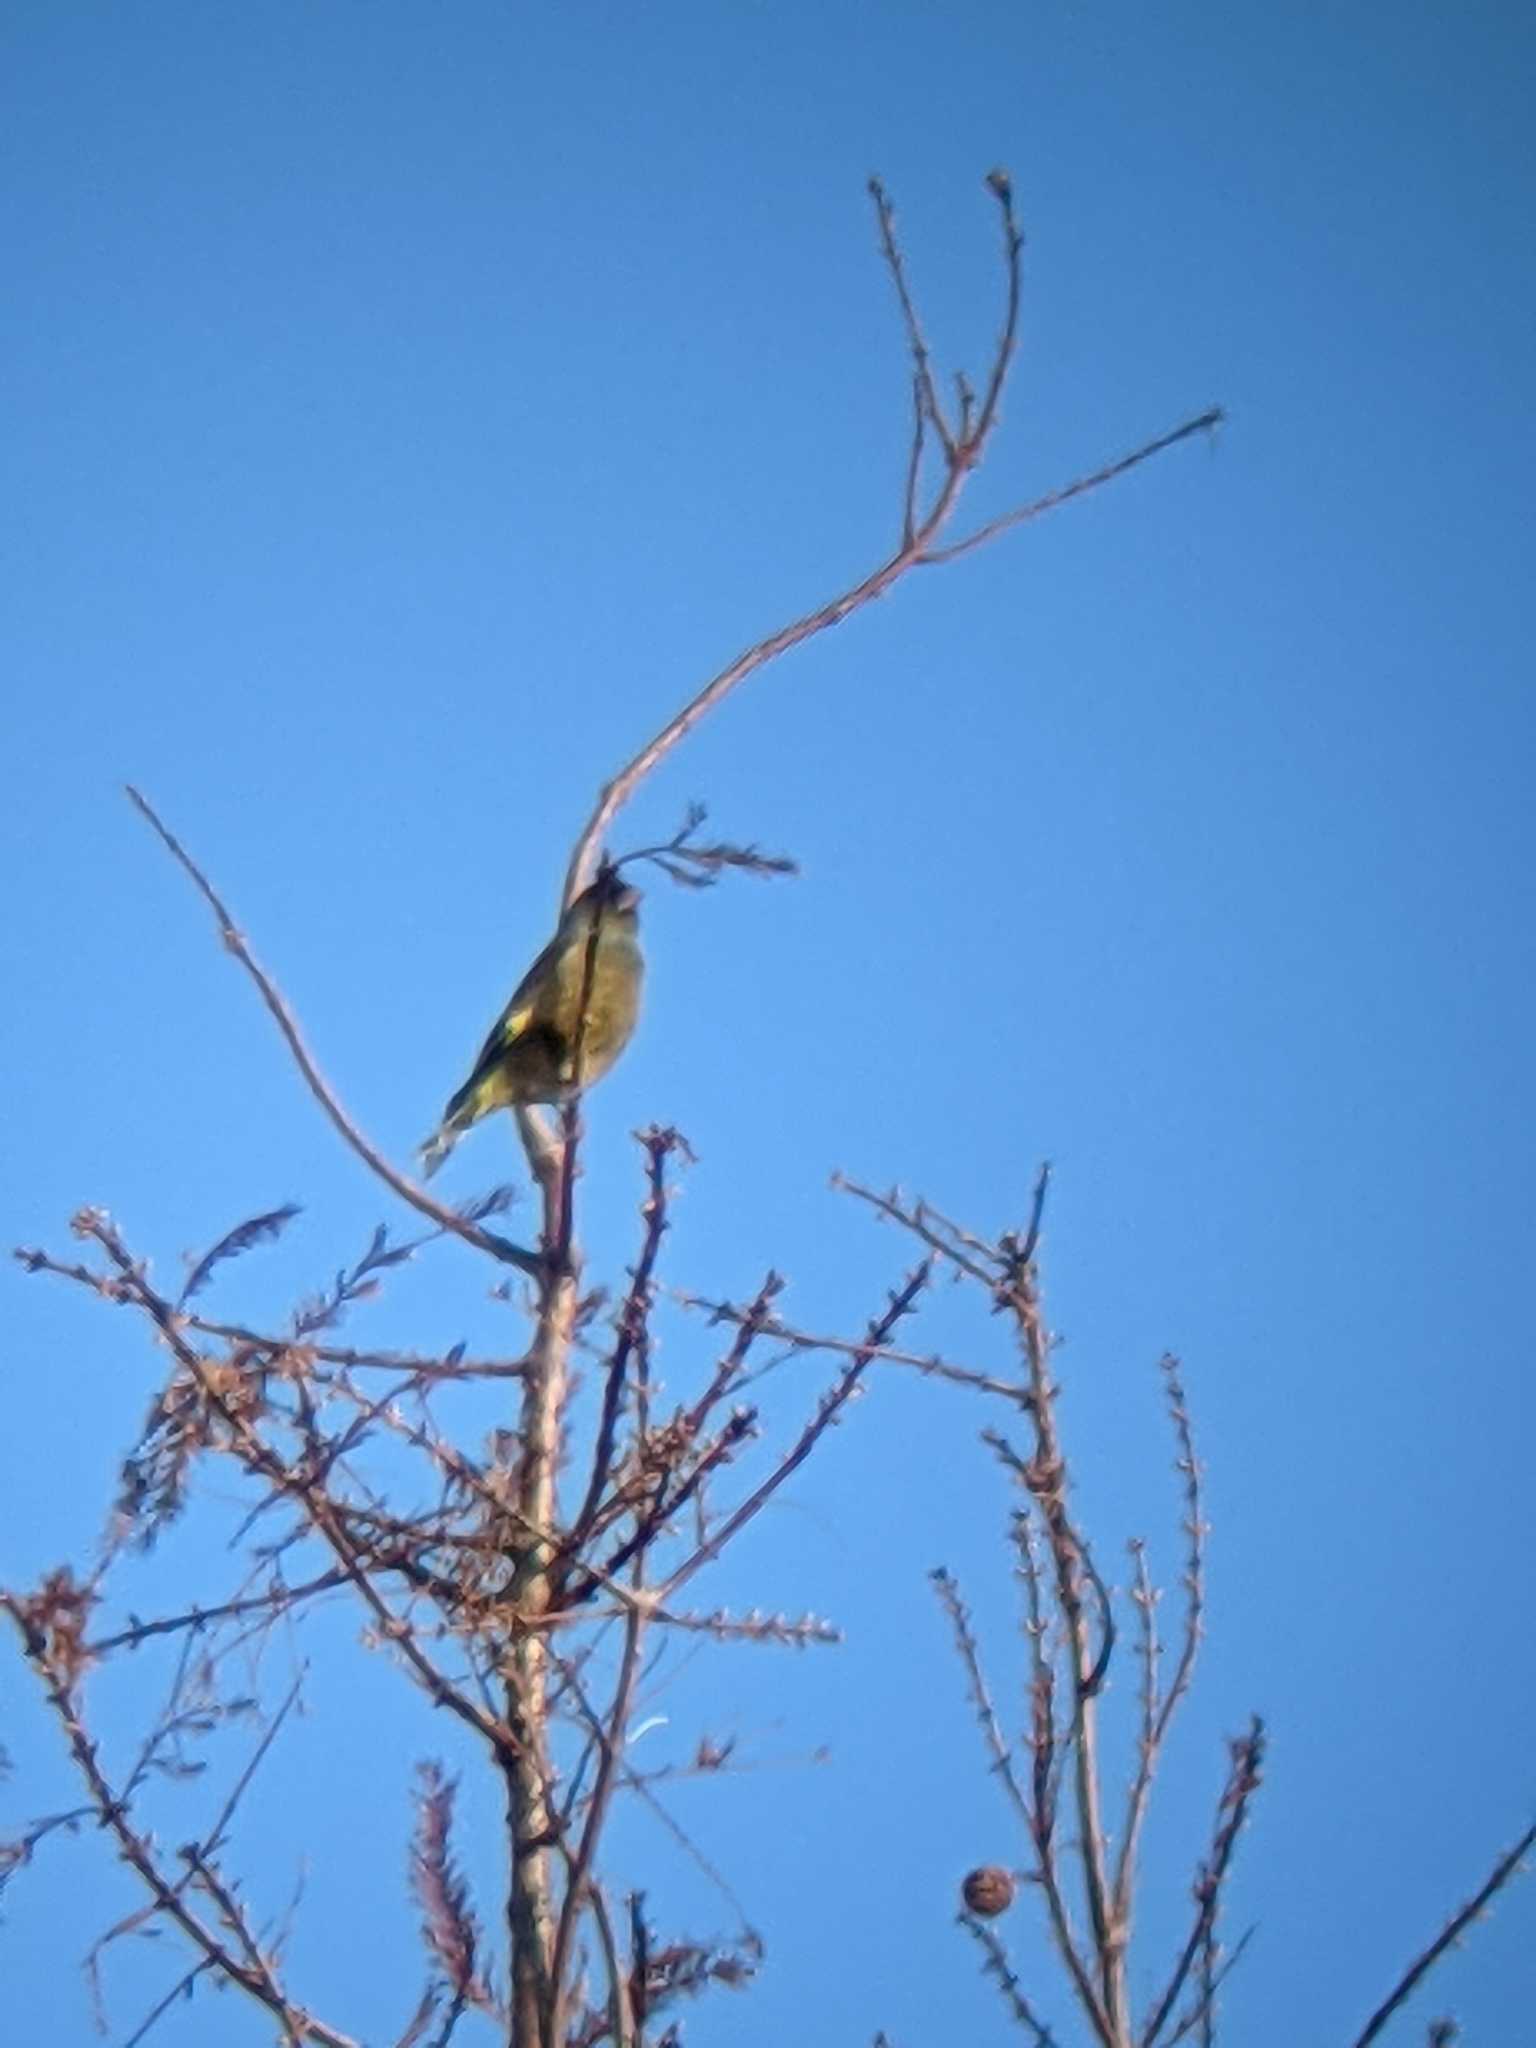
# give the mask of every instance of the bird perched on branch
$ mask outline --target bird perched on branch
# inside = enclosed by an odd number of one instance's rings
[[[627,1045],[637,1021],[644,963],[638,941],[638,891],[622,881],[616,867],[605,864],[592,884],[568,907],[553,938],[527,971],[487,1039],[467,1081],[449,1100],[438,1128],[420,1149],[424,1173],[431,1176],[466,1129],[497,1108],[566,1102],[606,1074]]]

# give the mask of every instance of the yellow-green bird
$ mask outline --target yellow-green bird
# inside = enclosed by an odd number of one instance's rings
[[[430,1177],[468,1127],[498,1108],[565,1102],[604,1076],[625,1049],[637,1022],[644,964],[638,941],[639,891],[623,883],[616,868],[604,865],[597,878],[565,911],[556,933],[526,973],[488,1037],[467,1081],[449,1100],[439,1127],[420,1149],[424,1172]]]

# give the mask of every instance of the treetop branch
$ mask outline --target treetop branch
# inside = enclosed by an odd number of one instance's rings
[[[984,182],[998,207],[1003,229],[1004,313],[978,406],[965,379],[959,383],[959,424],[951,423],[939,398],[930,353],[916,309],[888,195],[878,177],[869,182],[882,256],[891,274],[913,367],[914,420],[906,472],[900,543],[891,554],[840,593],[749,646],[706,682],[604,786],[570,856],[562,901],[568,907],[592,879],[604,833],[639,786],[709,713],[756,671],[886,594],[911,568],[948,561],[1109,482],[1187,438],[1214,428],[1224,415],[1212,407],[1128,453],[991,522],[948,548],[938,545],[970,473],[982,461],[999,420],[1002,398],[1015,357],[1022,288],[1023,237],[1015,218],[1011,180],[1004,171],[992,171]],[[925,510],[920,502],[925,432],[930,426],[939,444],[942,471]]]

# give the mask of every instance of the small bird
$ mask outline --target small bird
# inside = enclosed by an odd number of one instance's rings
[[[592,884],[568,907],[554,936],[523,977],[487,1039],[467,1081],[448,1101],[440,1125],[419,1150],[425,1176],[432,1176],[464,1131],[497,1108],[566,1102],[606,1074],[626,1047],[637,1021],[644,964],[638,941],[639,891],[621,881],[616,867],[605,864]]]

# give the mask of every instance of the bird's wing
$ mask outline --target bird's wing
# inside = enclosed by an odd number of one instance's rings
[[[547,1010],[557,982],[558,959],[564,945],[558,934],[541,952],[523,976],[487,1038],[475,1062],[474,1073],[478,1075],[497,1060],[504,1051],[524,1035],[541,1010]]]

